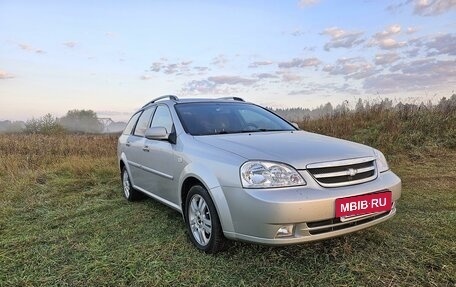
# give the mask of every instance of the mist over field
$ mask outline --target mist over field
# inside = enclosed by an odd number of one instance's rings
[[[10,121],[8,120],[0,121],[0,133],[16,133],[20,132],[33,133],[53,133],[57,132],[90,133],[119,133],[125,128],[127,121],[114,121],[108,117],[98,117],[96,112],[89,110],[69,110],[66,116],[59,118],[49,114],[39,118],[33,118],[26,121]],[[374,101],[362,100],[360,97],[356,103],[345,101],[339,104],[334,105],[329,102],[316,108],[312,109],[299,107],[293,108],[283,108],[265,107],[291,122],[300,122],[318,119],[351,113],[362,112],[369,112],[378,108],[395,111],[427,109],[440,109],[438,110],[453,109],[456,107],[456,94],[452,94],[449,98],[443,97],[436,104],[430,101],[417,103],[404,103],[391,100],[387,98]]]

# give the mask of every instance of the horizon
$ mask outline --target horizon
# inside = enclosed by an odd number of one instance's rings
[[[329,102],[335,106],[346,100],[353,103],[359,98],[369,101],[388,98],[398,102],[435,101],[453,95],[456,82],[456,3],[450,0],[386,1],[357,1],[343,2],[309,0],[265,2],[254,1],[244,2],[156,1],[74,3],[55,1],[0,1],[0,26],[9,28],[0,30],[0,120],[26,120],[50,113],[59,118],[72,109],[92,109],[101,117],[110,117],[117,121],[126,121],[135,110],[150,100],[164,94],[175,94],[179,97],[211,97],[238,96],[261,105],[276,108],[288,108],[299,107],[312,109]]]

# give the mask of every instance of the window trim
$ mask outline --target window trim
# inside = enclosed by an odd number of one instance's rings
[[[172,123],[171,130],[167,132],[170,134],[173,133],[175,130],[175,120],[173,118],[170,107],[168,105],[164,104],[157,104],[156,106],[155,104],[155,109],[153,114],[149,123],[149,128],[151,127],[153,120],[155,116],[156,110],[157,112],[158,107],[163,106],[168,110],[171,120]]]
[[[176,106],[183,105],[200,104],[202,103],[219,104],[221,103],[226,104],[249,105],[255,106],[260,108],[274,115],[282,120],[288,124],[293,130],[291,131],[296,131],[300,130],[296,128],[292,123],[276,113],[266,108],[256,104],[247,102],[232,102],[234,103],[228,102],[206,101],[202,102],[188,102],[176,103],[173,107],[176,113],[180,123],[183,128],[185,133],[189,135],[196,136],[200,136],[198,135],[192,135],[189,131],[184,120],[183,122],[181,116],[179,109],[176,109]]]
[[[143,111],[144,110],[139,110],[141,111],[138,111],[132,115],[127,123],[127,124],[123,131],[122,130],[122,135],[133,135],[133,132],[136,128],[137,123]],[[124,133],[124,132],[126,128],[130,122],[137,114],[139,114],[137,119],[135,121],[133,126],[130,131],[130,133]]]
[[[147,123],[147,125],[146,129],[150,127],[151,122],[156,110],[157,105],[153,105],[153,106],[148,107],[145,109],[141,110],[141,115],[139,116],[134,128],[132,131],[131,135],[134,136],[143,138],[146,136],[144,135],[136,135],[135,133],[139,120],[144,113],[145,112],[149,110],[153,109],[153,110],[149,119]]]

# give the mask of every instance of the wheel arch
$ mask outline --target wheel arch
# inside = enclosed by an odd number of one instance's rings
[[[134,185],[134,178],[132,176],[129,164],[127,159],[125,153],[122,152],[122,153],[119,158],[119,167],[120,173],[122,172],[122,168],[125,167],[128,173],[130,178],[130,182]]]
[[[203,166],[197,167],[195,166],[191,167],[187,166],[182,174],[180,181],[180,207],[181,205],[183,219],[186,220],[185,209],[185,204],[187,195],[191,187],[195,185],[200,185],[206,189],[215,206],[222,228],[224,232],[233,232],[234,230],[232,219],[228,204],[225,197],[222,189],[216,177],[213,173]]]

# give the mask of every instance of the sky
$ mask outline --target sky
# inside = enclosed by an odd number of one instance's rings
[[[276,108],[296,107],[313,108],[331,101],[335,105],[346,100],[353,104],[358,99],[377,101],[387,97],[396,101],[420,102],[452,96],[456,85],[456,0],[400,0],[396,1],[356,0],[206,1],[45,1],[0,0],[0,120],[24,120],[50,113],[59,117],[72,109],[90,109],[96,111],[99,117],[110,117],[115,120],[127,120],[134,111],[150,100],[161,95],[173,94],[183,98],[190,97],[213,98],[231,96],[238,96],[255,103]]]

